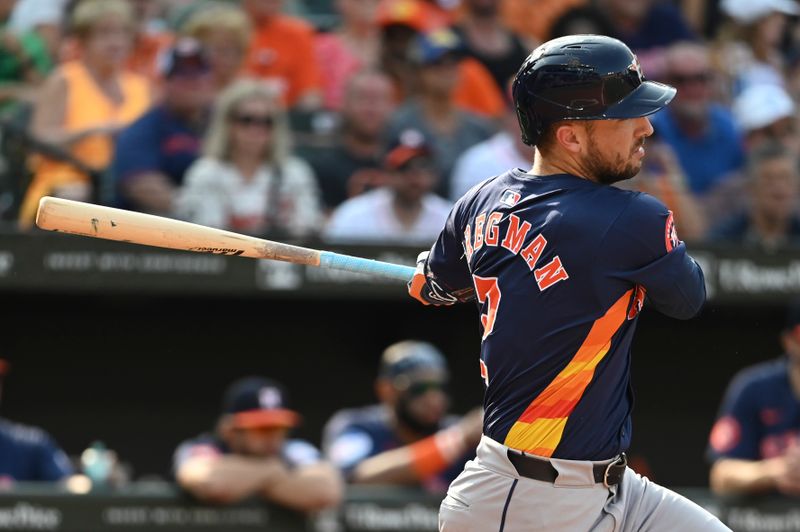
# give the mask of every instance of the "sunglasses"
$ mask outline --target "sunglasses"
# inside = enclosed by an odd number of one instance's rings
[[[256,126],[268,129],[273,127],[275,121],[273,116],[269,115],[255,115],[242,114],[238,115],[234,115],[230,120],[235,124],[249,127]]]
[[[419,397],[430,391],[441,391],[446,393],[447,390],[445,382],[437,381],[420,381],[411,383],[407,389],[406,394],[411,397]]]

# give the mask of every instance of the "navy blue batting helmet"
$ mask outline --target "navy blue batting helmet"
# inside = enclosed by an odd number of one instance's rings
[[[598,35],[570,35],[545,42],[531,53],[516,74],[512,88],[512,95],[524,142],[529,145],[537,145],[546,126],[562,120],[593,120],[635,118],[652,114],[667,105],[675,95],[677,89],[664,84],[646,80],[635,55],[623,42],[610,37]]]

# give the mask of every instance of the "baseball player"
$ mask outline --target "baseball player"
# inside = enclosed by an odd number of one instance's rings
[[[475,458],[451,485],[439,509],[441,531],[706,531],[729,530],[717,518],[689,500],[629,470],[624,453],[630,444],[633,395],[630,379],[630,349],[639,312],[645,302],[668,316],[685,320],[697,314],[705,301],[704,275],[676,234],[671,212],[653,196],[607,186],[636,175],[642,164],[645,140],[654,131],[647,117],[669,103],[677,91],[672,87],[645,80],[636,57],[624,43],[606,36],[574,35],[549,41],[535,49],[522,65],[513,83],[513,98],[525,144],[536,146],[532,170],[514,169],[478,184],[457,202],[431,251],[422,253],[408,292],[425,304],[445,305],[474,299],[478,303],[482,336],[480,371],[485,384],[483,435]]]

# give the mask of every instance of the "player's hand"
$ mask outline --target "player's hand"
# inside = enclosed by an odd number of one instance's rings
[[[457,303],[458,299],[446,291],[432,278],[427,275],[426,270],[426,265],[429,251],[424,251],[418,255],[416,265],[416,270],[411,280],[408,284],[408,291],[411,296],[425,305],[451,305]]]
[[[431,305],[422,295],[425,289],[426,282],[425,267],[425,263],[429,254],[429,251],[424,251],[419,254],[416,261],[416,270],[411,280],[408,284],[408,291],[411,296],[419,301],[424,305]]]

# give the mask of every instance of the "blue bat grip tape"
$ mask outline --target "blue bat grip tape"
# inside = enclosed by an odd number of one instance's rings
[[[331,252],[324,251],[320,253],[320,267],[370,274],[407,281],[410,281],[414,274],[416,268],[408,266],[395,264],[363,258],[350,256]]]

